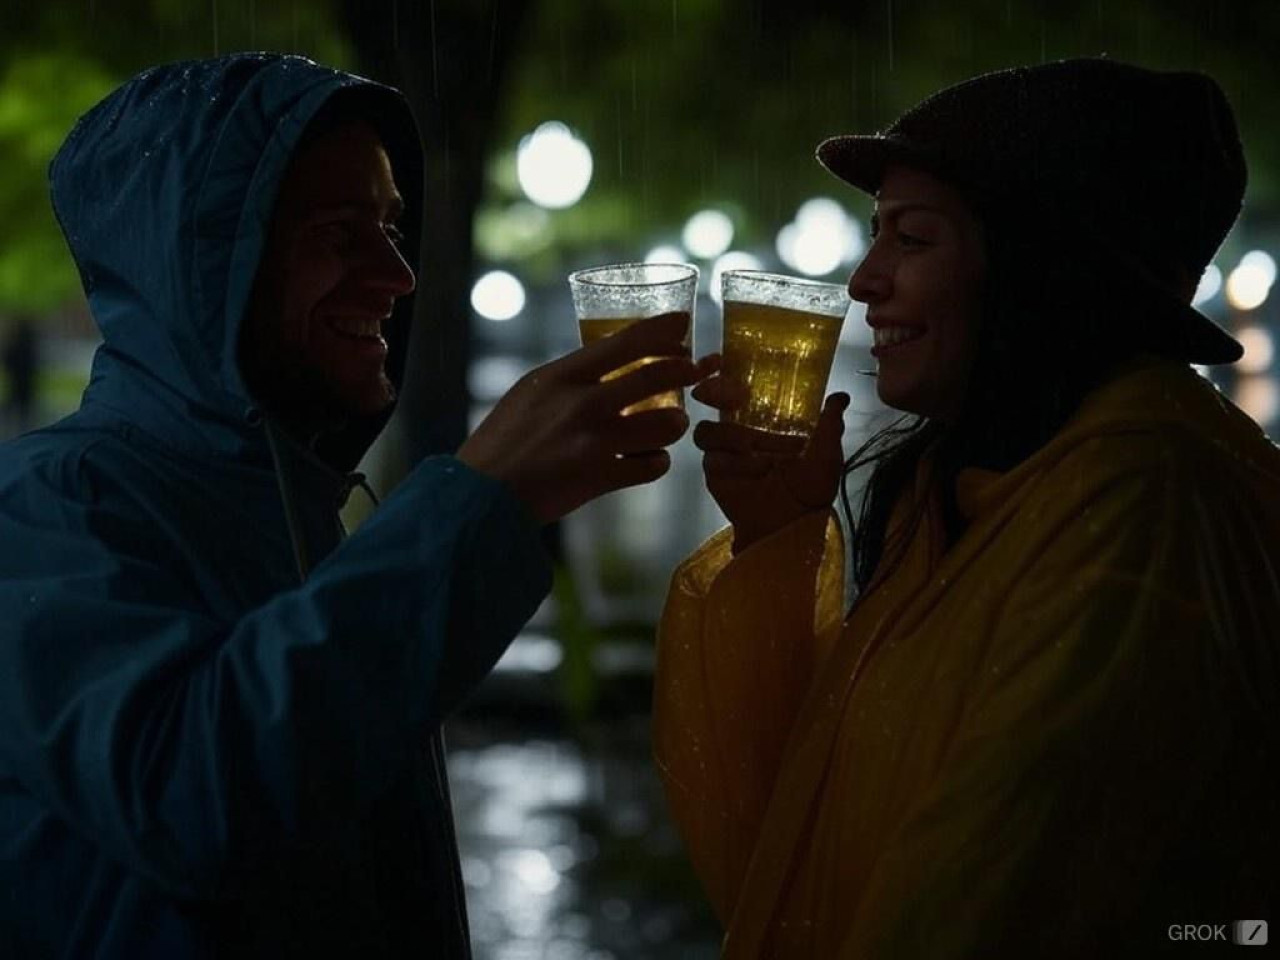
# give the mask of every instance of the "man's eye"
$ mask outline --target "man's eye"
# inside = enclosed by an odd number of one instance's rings
[[[897,234],[897,239],[903,246],[910,247],[920,247],[927,246],[928,242],[922,238],[915,235],[906,233],[899,231]]]
[[[384,233],[391,242],[398,246],[404,243],[406,239],[404,234],[396,224],[384,224],[382,228]]]
[[[318,225],[313,234],[317,240],[336,250],[344,250],[350,247],[352,240],[352,233],[348,224],[338,221]]]

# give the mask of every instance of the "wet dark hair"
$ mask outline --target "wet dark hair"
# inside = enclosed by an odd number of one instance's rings
[[[882,562],[890,569],[900,562],[923,517],[927,500],[917,504],[899,533],[888,542],[888,525],[893,505],[914,480],[918,461],[927,454],[933,457],[932,484],[940,499],[949,547],[961,536],[964,522],[955,503],[955,477],[965,466],[1007,471],[1037,452],[1065,425],[1087,395],[1141,353],[1159,353],[1160,306],[1132,291],[1121,272],[1066,226],[1033,220],[1011,208],[971,205],[981,225],[986,263],[976,348],[960,415],[948,423],[908,413],[872,435],[845,463],[841,500],[850,533],[851,574],[856,597],[862,595]],[[873,469],[864,487],[856,521],[848,494],[849,477],[868,466]]]

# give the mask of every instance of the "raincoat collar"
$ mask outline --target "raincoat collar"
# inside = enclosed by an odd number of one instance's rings
[[[1125,367],[1120,374],[1088,395],[1067,424],[1045,447],[1009,471],[999,472],[982,468],[964,468],[956,477],[957,508],[970,523],[996,510],[1033,477],[1045,471],[1069,451],[1086,440],[1108,434],[1149,431],[1160,428],[1187,430],[1258,470],[1274,471],[1275,448],[1260,427],[1223,396],[1216,386],[1184,362],[1146,354]]]

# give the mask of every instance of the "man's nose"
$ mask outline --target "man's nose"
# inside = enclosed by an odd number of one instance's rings
[[[404,296],[416,288],[416,278],[413,270],[405,259],[399,248],[389,238],[385,238],[371,262],[371,281],[380,289],[389,292],[396,297]]]

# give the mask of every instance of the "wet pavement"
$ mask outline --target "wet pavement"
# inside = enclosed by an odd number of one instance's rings
[[[447,729],[451,783],[476,960],[712,960],[718,955],[718,929],[684,857],[674,828],[667,818],[660,784],[650,760],[644,677],[632,677],[634,694],[613,698],[609,712],[571,730],[555,708],[547,671],[529,668],[538,659],[533,640],[522,645]]]

